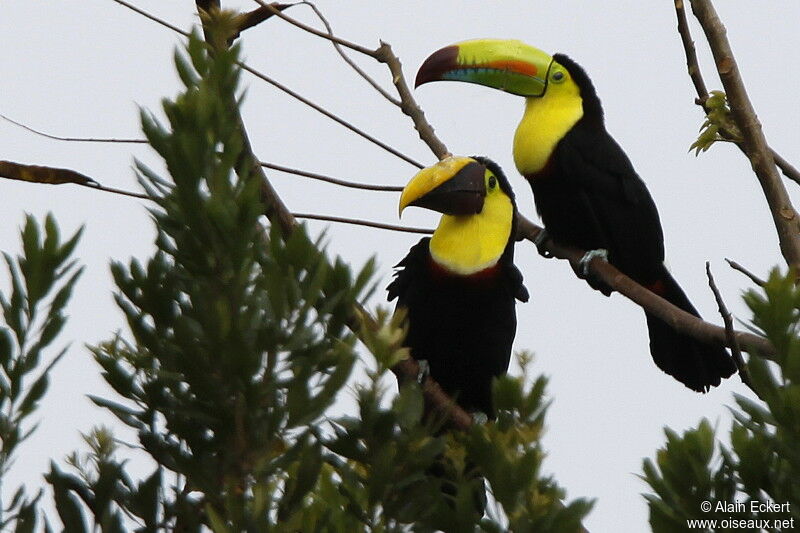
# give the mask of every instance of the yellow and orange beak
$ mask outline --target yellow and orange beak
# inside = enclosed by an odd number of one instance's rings
[[[399,207],[400,216],[406,207],[415,206],[431,209],[444,214],[460,216],[477,214],[482,211],[486,192],[485,174],[486,167],[474,159],[466,157],[449,157],[430,167],[425,168],[415,175],[402,191]]]
[[[479,39],[462,42],[440,49],[427,58],[420,68],[416,76],[415,87],[433,81],[460,81],[478,84],[526,97],[536,97],[544,95],[549,70],[554,58],[543,51],[517,40]]]

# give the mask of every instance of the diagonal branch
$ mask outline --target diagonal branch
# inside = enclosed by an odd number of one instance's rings
[[[667,323],[678,331],[704,342],[730,345],[725,328],[707,322],[675,306],[628,277],[606,261],[596,258],[588,264],[590,274],[602,281],[616,291]],[[769,357],[775,354],[775,349],[768,339],[747,332],[735,331],[734,335],[737,342],[746,351]],[[561,245],[548,238],[540,245],[542,250],[557,258],[568,260],[574,269],[578,269],[586,251],[575,248]],[[534,242],[543,229],[520,215],[517,220],[518,226],[518,237]]]
[[[753,386],[747,366],[744,360],[737,340],[734,332],[732,316],[728,309],[716,284],[710,268],[710,263],[706,261],[706,271],[709,285],[715,297],[718,307],[719,312],[724,322],[726,334],[731,349],[732,355],[738,371],[739,376],[743,383],[751,389],[758,396],[760,396]]]

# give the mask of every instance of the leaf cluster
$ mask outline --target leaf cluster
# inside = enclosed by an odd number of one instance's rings
[[[49,214],[42,229],[33,216],[28,215],[21,235],[23,254],[16,257],[3,253],[11,282],[10,290],[0,294],[0,306],[3,318],[0,331],[0,480],[9,471],[18,447],[35,431],[37,424],[30,426],[27,421],[35,411],[48,388],[50,371],[66,352],[65,347],[43,365],[43,352],[54,342],[66,322],[65,308],[74,287],[83,270],[70,257],[78,243],[82,230],[78,230],[67,242],[62,242],[54,218]],[[0,504],[0,530],[10,529],[13,523],[15,531],[32,531],[36,523],[35,506],[42,493],[32,498],[27,497],[24,487],[19,487],[7,503]]]
[[[698,427],[680,435],[667,428],[667,446],[658,452],[655,464],[647,458],[644,463],[644,479],[656,493],[645,495],[650,508],[650,521],[653,531],[685,531],[687,519],[704,519],[777,520],[800,519],[800,451],[796,445],[800,440],[800,339],[797,332],[800,327],[800,290],[794,283],[794,275],[782,275],[775,269],[762,289],[746,291],[744,300],[753,314],[752,329],[770,340],[776,350],[773,364],[761,356],[751,356],[748,362],[753,386],[763,403],[735,394],[736,406],[731,408],[734,418],[730,436],[730,448],[715,441],[715,431],[705,419]],[[751,508],[751,502],[768,502],[786,505],[782,508]],[[712,503],[712,512],[701,512],[700,505],[704,500]],[[718,502],[729,503],[742,502],[742,507],[717,506]]]

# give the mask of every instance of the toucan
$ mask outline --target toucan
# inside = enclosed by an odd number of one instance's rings
[[[462,42],[438,50],[425,60],[416,76],[416,86],[432,81],[449,80],[474,83],[525,97],[525,110],[513,141],[513,157],[518,170],[530,184],[536,207],[548,234],[554,241],[586,250],[602,252],[615,267],[648,289],[695,316],[699,314],[665,266],[664,237],[656,206],[647,188],[623,150],[606,130],[602,106],[591,80],[577,63],[563,54],[550,55],[519,40],[478,39]],[[702,342],[680,332],[650,313],[646,313],[651,355],[659,368],[693,390],[704,393],[735,372],[736,367],[723,345]],[[591,285],[608,296],[611,292],[607,285],[589,279]]]
[[[516,328],[515,300],[526,302],[529,297],[520,272],[513,263],[516,226],[516,204],[510,184],[498,165],[486,158],[476,157],[449,157],[415,175],[401,193],[399,212],[410,206],[418,206],[442,213],[438,226],[431,237],[422,238],[397,265],[393,280],[387,288],[389,302],[397,298],[397,307],[406,309],[408,327],[405,342],[415,360],[426,362],[428,374],[467,412],[492,418],[495,413],[492,402],[492,379],[507,372]]]

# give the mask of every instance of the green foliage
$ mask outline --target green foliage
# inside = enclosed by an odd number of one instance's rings
[[[457,434],[444,430],[446,421],[427,412],[418,384],[406,383],[391,400],[384,386],[390,368],[409,354],[403,347],[403,317],[379,310],[374,320],[362,316],[358,304],[369,294],[372,262],[354,274],[342,260],[329,261],[319,240],[313,241],[300,226],[287,237],[263,224],[259,179],[244,151],[238,116],[236,50],[209,52],[196,36],[191,37],[186,55],[176,54],[176,65],[186,91],[163,104],[168,126],[143,111],[141,123],[150,144],[164,160],[170,180],[139,163],[139,179],[156,206],[151,212],[157,231],[155,254],[145,262],[114,263],[111,268],[129,332],[92,349],[105,379],[116,393],[113,398],[90,397],[137,433],[138,444],[156,463],[146,480],[132,481],[110,431],[98,428],[85,437],[90,452],[70,455],[67,469],[53,463],[46,477],[53,489],[58,516],[67,530],[123,531],[134,523],[137,531],[340,531],[511,531],[574,532],[591,505],[582,500],[563,506],[563,491],[542,471],[543,451],[539,442],[546,409],[543,378],[526,388],[522,377],[497,380],[498,421]],[[357,329],[362,344],[374,357],[376,367],[367,369],[368,382],[355,385],[359,413],[332,419],[329,410],[346,386],[356,361],[356,337],[349,328]],[[487,503],[487,484],[496,497]]]
[[[779,531],[778,520],[800,520],[800,448],[800,340],[797,335],[800,319],[800,293],[793,274],[782,276],[776,269],[761,290],[749,290],[743,297],[753,314],[753,330],[769,339],[776,349],[774,364],[759,356],[751,356],[748,363],[754,389],[763,403],[735,394],[734,421],[730,434],[731,448],[715,442],[714,431],[707,421],[702,421],[697,429],[690,430],[680,436],[667,428],[667,446],[658,452],[656,462],[645,460],[643,477],[656,494],[645,495],[650,508],[650,523],[655,532],[685,531],[689,519],[705,519],[770,520],[767,531]],[[759,506],[766,501],[783,506],[779,508]],[[701,511],[703,501],[712,503],[710,511]],[[724,506],[739,502],[743,505]]]
[[[719,134],[720,129],[735,132],[739,130],[731,118],[731,112],[728,106],[726,94],[721,91],[711,91],[710,95],[705,104],[705,108],[707,112],[706,117],[700,129],[700,134],[695,142],[691,145],[689,150],[695,150],[696,157],[701,152],[707,151],[714,143],[723,139]]]
[[[15,258],[4,252],[4,256],[11,280],[11,289],[5,294],[0,293],[0,304],[4,321],[0,328],[0,444],[0,481],[8,471],[18,448],[37,427],[27,427],[26,421],[34,412],[49,386],[49,372],[67,351],[65,347],[45,365],[42,360],[43,351],[49,347],[63,328],[66,319],[65,308],[75,284],[82,271],[70,257],[78,242],[82,229],[62,244],[55,221],[50,214],[45,219],[44,234],[34,218],[28,214],[21,236],[24,254]],[[13,523],[16,531],[32,531],[36,523],[36,504],[42,493],[30,499],[26,496],[24,488],[20,487],[0,509],[0,530],[10,530]]]

